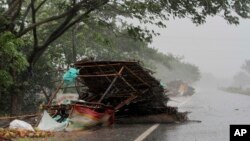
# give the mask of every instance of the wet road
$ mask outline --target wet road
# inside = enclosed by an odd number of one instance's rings
[[[152,141],[150,140],[159,141],[194,141],[229,141],[229,124],[250,124],[250,96],[248,96],[237,94],[232,94],[224,92],[214,89],[203,89],[198,90],[198,93],[187,103],[181,107],[182,110],[193,111],[189,116],[190,119],[201,120],[201,123],[189,123],[178,125],[163,125],[158,128],[156,132],[147,137],[146,141]]]
[[[94,131],[78,140],[107,141],[133,141],[137,139],[137,141],[144,139],[146,141],[213,141],[229,141],[229,124],[250,124],[250,96],[248,96],[237,94],[232,94],[224,92],[214,89],[202,89],[198,89],[196,94],[185,104],[180,107],[180,110],[193,112],[188,116],[192,120],[201,120],[201,123],[196,123],[192,122],[181,124],[161,124],[157,126],[151,124],[137,125],[116,125],[111,128],[105,128]],[[153,126],[157,127],[148,133],[148,129]],[[142,138],[138,137],[140,136],[145,136]]]

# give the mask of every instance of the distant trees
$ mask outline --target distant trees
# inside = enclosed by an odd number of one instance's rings
[[[236,74],[233,78],[233,82],[232,86],[227,87],[223,88],[220,88],[223,90],[227,92],[241,94],[250,95],[250,60],[246,60],[244,64],[243,64],[241,68],[242,70]]]
[[[250,60],[246,60],[244,64],[243,64],[241,68],[242,68],[242,71],[236,74],[233,79],[234,79],[234,86],[241,87],[250,86]]]
[[[243,71],[239,72],[233,77],[234,83],[233,81],[234,84],[232,85],[239,87],[243,87],[248,85],[249,87],[250,83],[250,79],[249,75],[245,72],[241,72]]]
[[[170,60],[169,59],[167,65],[161,65],[165,63],[160,62],[162,61],[155,62],[155,64],[157,72],[156,77],[157,77],[161,80],[166,83],[175,80],[180,80],[190,84],[192,84],[200,80],[201,76],[199,68],[193,64],[185,62],[179,58],[174,58]]]
[[[250,75],[250,60],[246,60],[245,63],[244,65],[243,63],[242,69]]]

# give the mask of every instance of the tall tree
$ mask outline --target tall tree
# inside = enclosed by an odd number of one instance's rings
[[[243,72],[238,72],[233,78],[234,82],[233,80],[233,85],[237,87],[243,87],[244,89],[245,86],[249,86],[250,82],[250,77],[247,73]]]
[[[24,47],[22,50],[28,62],[28,73],[30,77],[32,74],[33,68],[41,57],[54,41],[61,37],[64,33],[78,23],[83,25],[88,21],[105,23],[107,25],[114,23],[118,25],[124,23],[129,18],[136,19],[143,24],[153,24],[161,27],[165,27],[164,21],[168,20],[170,18],[168,17],[181,18],[189,17],[195,24],[203,24],[208,16],[220,15],[231,24],[239,24],[239,17],[245,18],[249,18],[250,8],[250,0],[191,0],[193,1],[187,0],[2,0],[0,3],[0,33],[2,34],[10,32],[17,39],[21,39],[25,42]],[[142,26],[126,25],[127,33],[135,39],[149,42],[152,41],[152,36],[158,34],[153,31],[147,29]],[[16,79],[15,82],[21,85],[23,80],[18,82],[18,78],[28,78],[28,75],[12,73],[11,74],[12,79]],[[13,106],[15,110],[18,106],[16,94],[13,94]],[[14,57],[13,56],[12,61],[21,61]],[[15,91],[12,93],[19,93],[19,91]],[[17,113],[14,109],[12,113]],[[17,86],[9,86],[15,88]],[[114,22],[114,17],[116,21]]]
[[[250,74],[250,60],[246,60],[244,66],[243,64],[242,69],[248,73],[249,76]]]
[[[110,20],[110,16],[120,16],[128,18],[136,18],[142,23],[146,23],[155,24],[162,27],[165,27],[163,21],[168,19],[170,16],[182,18],[186,17],[190,17],[193,22],[197,24],[201,24],[205,22],[207,16],[212,16],[219,14],[226,19],[229,23],[238,24],[239,16],[245,18],[249,18],[250,8],[250,2],[247,0],[233,0],[231,1],[225,0],[149,0],[74,0],[70,1],[66,0],[6,0],[1,2],[1,11],[4,11],[1,15],[1,25],[0,31],[4,31],[8,30],[15,34],[18,38],[24,36],[31,32],[32,32],[33,40],[32,50],[27,58],[31,67],[41,56],[51,43],[61,36],[66,31],[77,23],[82,21],[86,21],[89,17],[93,17],[98,21],[113,22],[108,20]],[[139,39],[145,39],[149,42],[152,37],[153,32],[139,27],[128,26],[127,28],[129,33]],[[40,32],[49,26],[53,26],[53,30],[46,32],[46,39],[40,39],[38,31]]]

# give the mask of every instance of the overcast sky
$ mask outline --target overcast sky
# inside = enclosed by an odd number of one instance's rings
[[[198,27],[189,20],[185,19],[181,19],[171,20],[167,23],[167,28],[165,29],[157,30],[162,34],[154,39],[152,46],[165,53],[171,53],[180,56],[184,56],[184,61],[192,63],[198,66],[202,72],[206,72],[211,73],[217,77],[226,78],[231,77],[240,70],[240,68],[246,59],[250,59],[250,20],[242,20],[239,26],[231,25],[227,24],[225,20],[219,17],[214,18],[209,18],[205,24]]]

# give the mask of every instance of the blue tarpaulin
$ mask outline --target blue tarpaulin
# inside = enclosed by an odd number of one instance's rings
[[[74,68],[70,68],[63,76],[64,83],[69,84],[73,83],[75,80],[75,79],[79,73],[79,70]]]

